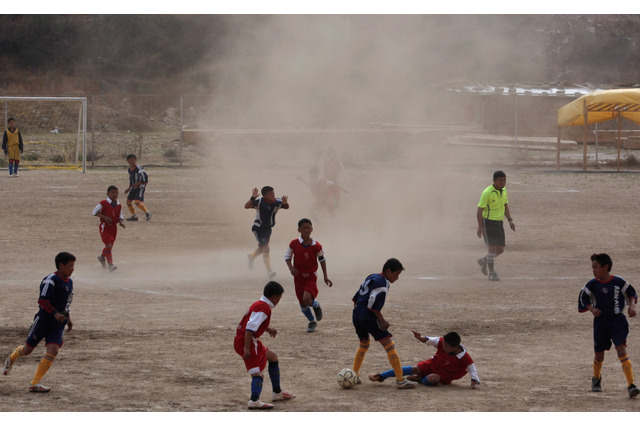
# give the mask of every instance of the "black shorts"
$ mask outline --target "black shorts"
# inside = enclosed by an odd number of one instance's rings
[[[504,230],[503,221],[498,221],[483,219],[484,231],[484,237],[485,243],[489,246],[505,246],[505,234]]]
[[[269,244],[270,238],[272,232],[272,228],[268,228],[260,227],[253,225],[252,230],[257,241],[259,246],[266,246]]]
[[[360,340],[369,339],[370,334],[376,342],[386,337],[390,337],[393,335],[386,330],[380,329],[376,316],[364,306],[358,306],[353,310],[352,317],[352,321],[357,335]]]
[[[145,186],[139,186],[138,188],[134,189],[131,190],[128,195],[127,200],[134,201],[139,201],[144,202],[144,200]]]
[[[594,328],[593,332],[594,340],[594,352],[602,352],[610,349],[613,341],[614,348],[625,344],[629,331],[628,321],[623,314],[620,314],[615,316],[601,316],[594,318]]]

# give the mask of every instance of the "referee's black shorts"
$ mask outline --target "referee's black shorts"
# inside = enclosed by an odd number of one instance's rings
[[[503,225],[503,221],[496,221],[487,219],[483,219],[484,229],[484,235],[485,243],[489,246],[505,246],[505,234]]]

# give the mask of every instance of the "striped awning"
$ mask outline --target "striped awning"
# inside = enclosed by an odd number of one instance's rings
[[[585,123],[585,107],[587,116],[587,124],[592,124],[615,119],[619,116],[634,122],[640,124],[640,89],[613,89],[609,90],[597,90],[591,93],[584,95],[559,109],[558,112],[557,122],[558,126],[563,127],[583,126]]]

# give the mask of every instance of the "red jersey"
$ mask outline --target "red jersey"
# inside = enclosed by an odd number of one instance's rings
[[[425,362],[431,365],[432,372],[443,376],[451,380],[455,380],[463,377],[468,372],[470,372],[471,378],[479,382],[473,360],[464,347],[462,352],[458,354],[453,354],[445,352],[443,348],[444,337],[431,337],[425,336],[427,339],[426,343],[436,347],[437,350],[435,355]]]
[[[285,255],[285,261],[293,259],[293,266],[301,273],[314,273],[318,268],[318,258],[322,263],[324,260],[324,252],[321,244],[313,239],[309,245],[304,245],[302,241],[302,237],[300,237],[291,241]]]
[[[270,323],[271,311],[274,306],[270,300],[263,296],[262,296],[260,300],[253,303],[243,317],[237,327],[235,339],[244,341],[245,331],[248,330],[254,332],[254,338],[257,339],[262,335]]]
[[[121,205],[117,200],[114,205],[112,200],[108,198],[108,199],[100,201],[100,203],[94,208],[93,213],[94,216],[100,213],[111,218],[113,223],[106,223],[103,218],[100,218],[100,222],[99,227],[101,233],[105,231],[112,234],[117,234],[117,227],[119,220],[124,219],[121,213]]]

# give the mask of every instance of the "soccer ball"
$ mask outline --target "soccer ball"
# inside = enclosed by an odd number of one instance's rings
[[[348,368],[344,368],[338,373],[337,378],[338,383],[341,388],[347,389],[351,388],[355,386],[357,382],[357,374],[353,370]]]

